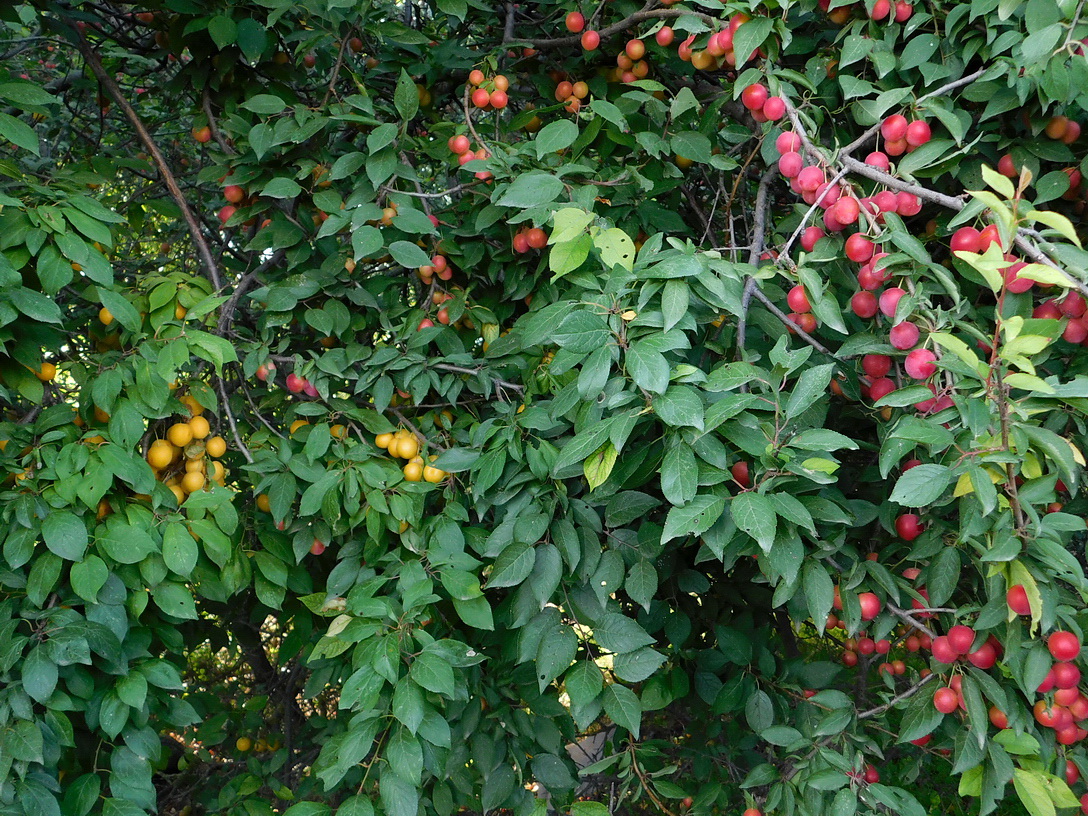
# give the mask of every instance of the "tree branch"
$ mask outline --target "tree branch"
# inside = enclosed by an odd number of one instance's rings
[[[695,17],[716,28],[722,27],[722,21],[710,15],[692,11],[688,9],[652,9],[652,3],[645,8],[632,14],[626,18],[598,31],[602,41],[608,37],[626,30],[635,24],[643,21],[657,19],[671,19],[683,16]],[[558,48],[568,46],[580,45],[581,39],[581,33],[568,36],[542,40],[530,41],[534,48],[541,49]]]
[[[122,110],[153,159],[171,195],[178,205],[208,276],[217,291],[223,287],[217,263],[195,217],[162,153],[136,112],[124,97],[119,87],[106,71],[82,31],[77,28],[78,47],[98,80]]]

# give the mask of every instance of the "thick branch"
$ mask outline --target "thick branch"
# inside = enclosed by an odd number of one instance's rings
[[[77,30],[79,41],[79,49],[98,80],[122,110],[153,159],[171,195],[178,205],[208,276],[216,290],[223,288],[218,265],[205,238],[200,229],[199,223],[188,204],[165,158],[136,112],[124,97],[116,83],[103,67],[98,57],[82,32]]]

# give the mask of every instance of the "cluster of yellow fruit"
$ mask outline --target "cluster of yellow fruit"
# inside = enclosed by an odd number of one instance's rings
[[[252,750],[256,752],[277,751],[281,744],[278,740],[267,740],[260,738],[255,742],[249,737],[244,736],[236,739],[236,746],[237,750],[244,753]]]
[[[418,440],[411,432],[402,428],[393,433],[385,433],[375,436],[375,443],[379,448],[386,449],[393,457],[408,460],[403,469],[405,481],[417,482],[422,480],[431,483],[438,483],[445,479],[448,474],[444,471],[426,463],[419,453],[420,448]]]
[[[202,415],[203,409],[195,400],[187,401],[183,398],[194,415],[187,421],[179,421],[170,426],[164,438],[156,439],[151,445],[147,454],[147,460],[155,472],[156,478],[166,484],[181,505],[190,494],[206,489],[209,478],[223,487],[228,472],[221,462],[209,460],[223,456],[227,448],[225,440],[219,436],[210,437],[210,423]]]

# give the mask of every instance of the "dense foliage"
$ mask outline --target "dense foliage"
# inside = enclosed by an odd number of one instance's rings
[[[543,785],[560,811],[810,814],[1073,811],[1085,790],[1088,697],[1080,692],[1085,597],[1083,451],[1088,445],[1088,253],[1082,251],[1088,25],[1076,0],[671,2],[485,3],[474,0],[153,0],[145,4],[40,0],[0,6],[0,629],[0,813],[10,816],[184,814],[351,816],[544,811]],[[603,757],[580,774],[566,744],[603,728]]]

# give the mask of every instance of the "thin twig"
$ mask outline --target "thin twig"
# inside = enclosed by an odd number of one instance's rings
[[[416,198],[427,199],[436,199],[445,197],[471,188],[480,184],[480,181],[473,181],[460,184],[448,189],[439,192],[429,193],[416,191],[416,192],[398,190],[388,186],[382,186],[382,191],[387,194],[392,193]]]
[[[459,373],[476,376],[483,372],[483,368],[476,369],[443,363],[433,363],[430,367],[455,373]],[[525,386],[495,377],[491,377],[492,382],[497,386],[521,392],[525,391]]]
[[[202,106],[208,121],[208,127],[213,137],[224,153],[232,154],[235,152],[226,140],[219,129],[217,120],[212,110],[210,94],[207,88],[205,88],[202,95]]]
[[[918,98],[914,104],[919,104],[931,98],[943,95],[955,89],[974,82],[984,74],[989,69],[981,69],[973,73],[948,83]],[[864,144],[879,131],[882,123],[878,122],[872,126],[860,136],[839,152],[839,157],[849,155],[860,146]]]
[[[339,73],[343,63],[345,52],[349,38],[345,35],[341,40],[336,60],[333,67],[328,85],[321,104],[321,108],[325,108],[334,90]]]
[[[795,323],[756,286],[753,290],[753,295],[777,317],[786,327],[794,332],[806,342],[820,352],[838,360],[839,358],[816,339],[806,332]]]
[[[277,250],[277,251],[254,271],[247,274],[240,279],[229,299],[222,306],[217,324],[218,333],[222,334],[226,331],[239,302],[241,297],[253,282],[263,273],[280,262],[285,257],[285,250]]]
[[[232,436],[238,448],[241,452],[248,463],[252,464],[254,460],[251,453],[245,444],[238,430],[236,421],[229,403],[229,398],[226,392],[222,376],[216,376],[215,380],[220,396],[222,403],[223,411],[226,415]]]
[[[860,713],[856,716],[859,721],[871,718],[883,713],[904,700],[908,699],[913,696],[926,684],[941,676],[934,673],[923,677],[913,685],[883,704]]]
[[[890,600],[885,602],[885,608],[893,614],[914,628],[932,638],[936,637],[936,633],[927,626],[921,623],[909,612],[901,608]]]

